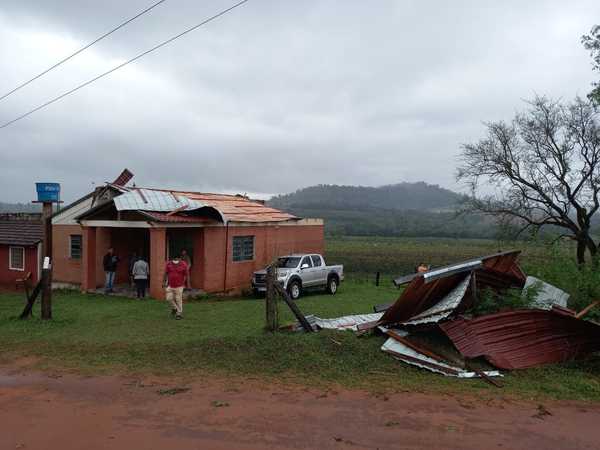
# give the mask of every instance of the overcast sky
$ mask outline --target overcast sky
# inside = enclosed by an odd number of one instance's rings
[[[34,198],[34,181],[60,181],[67,202],[87,193],[94,184],[113,180],[125,166],[134,172],[137,185],[218,192],[283,193],[319,183],[377,185],[420,180],[458,190],[454,177],[460,145],[483,136],[482,121],[510,118],[534,92],[567,99],[587,93],[594,78],[589,57],[579,40],[600,18],[600,1],[468,1],[250,0],[247,4],[108,77],[0,131],[0,200],[28,202]],[[0,95],[41,71],[156,0],[3,0],[0,4]],[[168,0],[154,10],[27,87],[0,102],[0,122],[6,122],[236,2],[229,0]]]

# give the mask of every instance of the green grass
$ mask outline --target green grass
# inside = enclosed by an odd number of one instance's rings
[[[333,264],[344,264],[346,273],[352,273],[362,279],[374,280],[374,274],[378,271],[384,275],[388,283],[393,277],[413,272],[415,268],[421,261],[434,266],[439,266],[494,253],[500,250],[507,250],[518,249],[522,250],[522,259],[526,266],[538,265],[544,262],[548,254],[548,247],[542,242],[512,242],[478,239],[419,238],[379,237],[348,237],[328,238],[326,242],[326,254],[327,262]],[[572,255],[567,248],[561,249],[561,253]]]
[[[505,388],[500,391],[479,380],[456,380],[411,367],[396,361],[378,349],[385,339],[379,336],[357,337],[351,332],[287,333],[269,333],[264,331],[264,300],[247,298],[222,300],[206,299],[186,304],[184,321],[171,320],[166,303],[152,300],[141,302],[124,298],[56,292],[53,298],[53,321],[41,321],[37,317],[23,322],[16,318],[23,306],[23,295],[11,294],[0,295],[0,354],[4,361],[31,356],[38,359],[38,365],[71,369],[88,373],[148,373],[245,378],[254,377],[325,387],[330,386],[416,392],[465,392],[487,395],[514,395],[527,398],[548,397],[600,401],[600,359],[570,364],[510,373],[505,379]],[[344,284],[337,296],[314,294],[302,298],[298,303],[303,312],[330,318],[345,314],[372,312],[372,305],[394,301],[399,292],[389,286],[375,287],[371,284],[349,281]],[[280,304],[281,323],[293,322],[293,317],[285,305]]]

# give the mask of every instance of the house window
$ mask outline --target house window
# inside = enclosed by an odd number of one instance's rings
[[[81,259],[82,251],[82,236],[80,235],[70,235],[70,250],[69,254],[71,259]]]
[[[234,236],[233,239],[233,261],[248,261],[254,259],[254,236]]]
[[[25,270],[25,251],[24,247],[14,247],[10,246],[9,249],[9,270],[18,270],[22,271]]]

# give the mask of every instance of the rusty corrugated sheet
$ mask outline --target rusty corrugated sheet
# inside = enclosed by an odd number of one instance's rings
[[[462,318],[439,324],[440,328],[445,332],[464,357],[471,358],[483,356],[494,365],[503,369],[519,369],[566,361],[584,356],[592,352],[600,350],[600,326],[594,323],[575,318],[572,313],[561,308],[554,308],[550,311],[533,309],[512,311],[488,315],[469,320]]]
[[[385,324],[400,323],[406,321],[430,308],[439,302],[466,276],[466,272],[474,273],[475,284],[477,289],[488,288],[499,290],[514,287],[523,287],[526,278],[516,261],[521,251],[509,251],[486,256],[475,260],[471,260],[432,270],[428,272],[416,274],[399,298],[386,312],[379,323]],[[470,287],[456,310],[460,312],[470,306],[472,298]]]

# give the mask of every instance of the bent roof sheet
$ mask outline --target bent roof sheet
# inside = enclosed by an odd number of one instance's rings
[[[584,356],[592,352],[600,350],[600,326],[592,322],[576,318],[558,309],[554,308],[548,311],[535,309],[510,311],[483,316],[469,320],[461,318],[439,324],[441,328],[452,341],[461,354],[469,359],[483,356],[494,365],[502,369],[519,369],[566,361]]]
[[[525,276],[517,264],[517,258],[521,251],[510,251],[495,254],[437,269],[427,272],[410,275],[410,282],[398,299],[385,313],[381,320],[382,324],[400,323],[411,319],[438,303],[464,278],[466,272],[475,271],[477,286],[482,287],[489,287],[500,289],[515,286],[522,287],[525,282]]]
[[[219,212],[224,222],[276,222],[300,219],[293,215],[267,206],[261,203],[244,197],[232,195],[190,192],[143,188],[135,188],[130,191],[114,198],[115,205],[118,210],[137,210],[155,213],[166,213],[181,209],[179,213],[170,215],[168,221],[187,221],[190,217],[186,213],[205,207],[210,207]],[[166,216],[159,214],[155,214],[157,220],[162,220]]]

